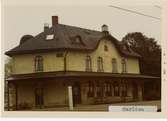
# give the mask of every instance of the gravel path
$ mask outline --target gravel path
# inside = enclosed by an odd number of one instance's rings
[[[92,105],[76,105],[78,106],[74,107],[74,111],[108,111],[108,106],[111,105],[116,105],[120,106],[125,105],[145,105],[154,106],[158,106],[158,109],[162,109],[160,108],[161,106],[161,101],[159,100],[155,101],[148,101],[136,102],[122,103],[108,104]],[[68,107],[60,107],[56,108],[50,108],[38,109],[34,109],[34,111],[40,111],[38,110],[43,111],[69,111]]]

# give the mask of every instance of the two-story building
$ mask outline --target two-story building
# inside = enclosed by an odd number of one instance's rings
[[[8,97],[10,101],[9,106],[14,106],[18,109],[25,104],[31,107],[46,107],[67,106],[69,98],[68,94],[68,86],[72,86],[72,95],[74,104],[95,104],[106,103],[123,102],[143,100],[144,88],[144,81],[150,80],[154,81],[160,78],[140,74],[139,60],[140,56],[115,38],[109,33],[107,25],[102,25],[102,31],[96,31],[72,26],[60,24],[59,25],[57,16],[52,16],[52,26],[45,24],[43,32],[35,36],[29,35],[24,35],[21,39],[19,45],[5,53],[12,58],[13,67],[12,70],[12,75],[7,79],[9,86],[9,95]]]

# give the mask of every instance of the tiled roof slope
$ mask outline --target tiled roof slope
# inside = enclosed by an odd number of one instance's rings
[[[64,50],[71,51],[93,51],[97,48],[100,41],[103,38],[109,39],[110,41],[114,43],[119,52],[124,56],[135,57],[141,57],[136,53],[134,52],[130,49],[123,49],[122,47],[122,43],[120,42],[111,35],[104,36],[104,33],[99,31],[90,30],[82,28],[66,25],[61,24],[57,24],[49,28],[45,31],[21,43],[21,44],[14,48],[6,52],[5,54],[10,56],[18,54],[34,53],[43,52]],[[80,44],[76,43],[72,43],[73,39],[77,36],[80,36],[82,43]],[[54,34],[54,36],[53,40],[47,40],[46,37],[48,35],[52,35],[50,34]]]

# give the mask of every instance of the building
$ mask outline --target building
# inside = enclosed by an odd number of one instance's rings
[[[158,77],[149,76],[140,74],[139,59],[141,56],[131,50],[128,46],[120,42],[109,33],[107,25],[102,25],[102,31],[95,31],[67,25],[59,24],[57,16],[52,16],[52,27],[45,23],[43,32],[35,36],[29,35],[25,35],[22,37],[18,46],[5,53],[12,58],[13,65],[12,74],[8,79],[6,79],[9,85],[8,88],[9,107],[16,107],[16,109],[27,108],[34,108],[39,107],[43,108],[47,107],[68,106],[69,97],[68,88],[70,85],[72,88],[72,96],[74,104],[90,104],[113,103],[118,102],[139,101],[143,100],[144,90],[144,81],[156,81],[161,79]]]

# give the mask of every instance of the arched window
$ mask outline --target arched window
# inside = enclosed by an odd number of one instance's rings
[[[38,72],[43,71],[43,57],[41,56],[36,56],[35,59],[35,72]]]
[[[99,72],[103,72],[104,71],[103,68],[103,61],[102,57],[98,57],[97,62],[97,71]]]
[[[108,46],[106,45],[104,45],[104,51],[108,51]]]
[[[112,71],[113,73],[117,73],[118,72],[117,67],[117,61],[114,57],[112,60]]]
[[[86,56],[86,71],[92,71],[92,67],[91,58],[90,56]]]
[[[127,72],[127,68],[126,61],[125,59],[122,59],[122,73],[126,73]]]

